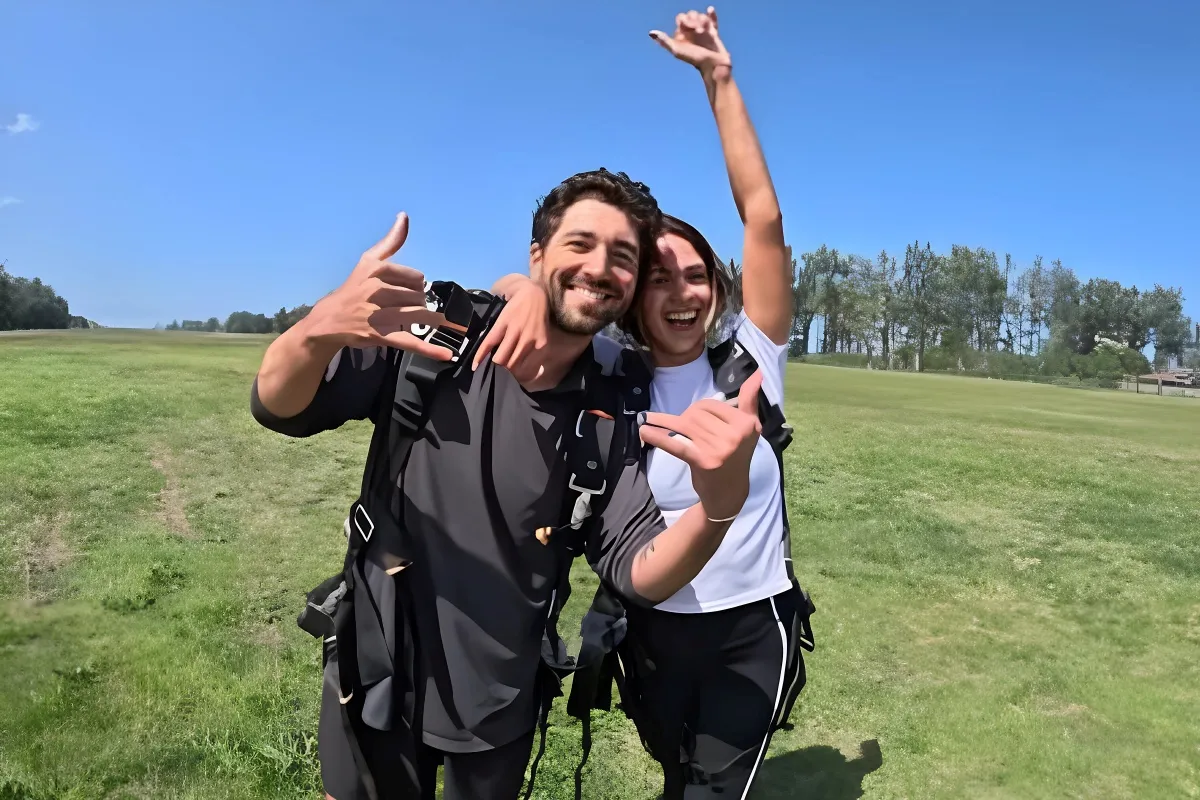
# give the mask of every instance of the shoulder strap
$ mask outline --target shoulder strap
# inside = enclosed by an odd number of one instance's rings
[[[439,377],[460,370],[504,305],[504,301],[485,292],[465,290],[456,283],[445,281],[427,282],[425,286],[426,304],[429,309],[443,314],[447,323],[438,327],[414,325],[410,332],[426,341],[450,349],[453,355],[449,361],[439,361],[411,352],[395,352],[385,386],[394,387],[390,408],[384,394],[376,410],[375,427],[362,486],[363,493],[390,488],[405,464],[412,442],[420,436],[428,417],[428,412]]]
[[[625,455],[626,465],[632,465],[638,461],[642,450],[637,423],[640,414],[650,410],[652,374],[645,357],[639,352],[628,348],[622,351],[618,369],[618,377],[622,400],[622,408],[628,439],[628,444]]]
[[[715,386],[727,397],[736,396],[744,383],[758,368],[758,363],[751,353],[734,336],[707,351],[713,369]],[[785,486],[785,476],[783,462],[783,453],[791,443],[793,436],[793,429],[787,422],[781,407],[771,402],[760,388],[758,395],[758,413],[762,426],[762,435],[771,446],[777,460],[781,487]],[[785,499],[783,506],[783,538],[785,562],[789,578],[793,578],[790,532]]]

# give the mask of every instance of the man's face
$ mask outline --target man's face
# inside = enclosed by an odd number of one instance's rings
[[[543,248],[534,245],[531,250],[530,275],[546,290],[553,321],[567,333],[591,336],[621,318],[632,302],[637,281],[639,254],[637,231],[627,215],[616,207],[595,199],[581,199],[567,209],[557,230]]]

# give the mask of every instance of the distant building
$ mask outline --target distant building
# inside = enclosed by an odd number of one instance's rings
[[[1180,366],[1193,369],[1193,370],[1200,369],[1200,324],[1197,323],[1195,332],[1196,336],[1195,341],[1184,347]]]
[[[1197,378],[1195,372],[1191,370],[1170,370],[1138,376],[1142,383],[1160,383],[1164,386],[1190,387],[1197,385]]]

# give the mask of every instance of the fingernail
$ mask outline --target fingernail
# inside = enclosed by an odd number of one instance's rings
[[[639,426],[645,425],[647,420],[647,412],[638,412],[636,416],[636,421]]]

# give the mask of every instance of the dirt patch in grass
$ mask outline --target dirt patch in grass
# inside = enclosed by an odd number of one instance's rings
[[[183,495],[173,455],[164,447],[158,446],[152,455],[151,465],[165,477],[165,483],[158,496],[159,508],[155,516],[165,524],[172,533],[185,538],[194,538],[186,516]]]
[[[282,647],[284,640],[283,634],[278,626],[273,624],[259,627],[253,630],[250,636],[250,641],[257,645],[270,648],[277,648]]]
[[[26,600],[36,603],[48,602],[53,593],[56,574],[72,559],[73,553],[64,535],[71,516],[65,511],[59,511],[52,517],[37,516],[31,520],[23,533],[19,529],[15,538],[15,547],[17,551],[17,563],[24,583]]]
[[[63,533],[70,516],[65,512],[60,511],[54,517],[43,529],[44,533],[38,548],[33,553],[30,560],[31,567],[34,572],[41,574],[54,572],[66,565],[72,556],[72,552],[65,539]]]
[[[1044,705],[1038,709],[1043,715],[1054,717],[1077,717],[1091,712],[1088,706],[1075,703],[1059,704],[1055,702],[1051,702]]]
[[[1184,635],[1188,639],[1194,641],[1200,641],[1200,605],[1196,605],[1192,610],[1188,618]]]
[[[124,785],[105,796],[104,800],[151,800],[162,796],[162,790],[153,782],[135,782]]]

